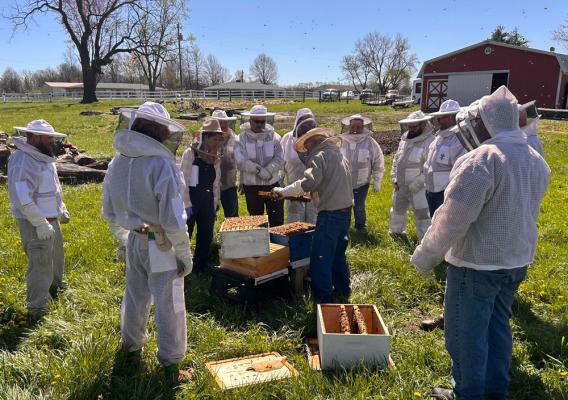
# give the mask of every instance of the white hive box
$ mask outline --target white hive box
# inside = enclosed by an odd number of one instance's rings
[[[340,304],[317,304],[317,329],[319,348],[319,353],[321,368],[324,369],[340,367],[347,368],[363,364],[367,366],[387,366],[389,362],[390,346],[390,335],[375,305],[358,305],[367,326],[368,334],[342,334],[340,327]],[[350,321],[353,319],[353,304],[344,304]]]
[[[221,242],[220,256],[224,259],[233,259],[255,257],[262,257],[270,255],[270,238],[268,228],[268,218],[266,215],[263,216],[238,217],[225,219],[219,231]]]

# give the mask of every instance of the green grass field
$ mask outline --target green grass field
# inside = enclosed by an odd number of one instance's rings
[[[186,284],[188,350],[183,366],[196,369],[195,379],[176,394],[179,399],[424,399],[431,385],[450,385],[450,360],[445,350],[443,331],[425,333],[416,328],[421,318],[441,312],[444,286],[442,270],[438,271],[439,281],[433,282],[422,279],[409,262],[414,243],[405,245],[392,240],[386,232],[392,187],[386,178],[380,194],[371,193],[366,204],[370,228],[366,236],[352,232],[348,253],[352,274],[352,302],[376,304],[392,334],[391,350],[396,370],[367,369],[315,372],[308,367],[303,341],[316,335],[315,313],[309,297],[268,302],[252,310],[224,303],[209,293],[210,277],[188,277]],[[163,399],[162,371],[155,358],[155,331],[152,320],[149,325],[149,341],[143,351],[144,364],[139,372],[131,374],[120,351],[119,308],[124,286],[123,265],[113,261],[115,242],[100,215],[101,184],[64,187],[64,198],[73,219],[63,229],[65,239],[66,273],[69,289],[53,302],[50,315],[38,327],[28,328],[25,317],[25,261],[15,220],[9,213],[6,187],[0,185],[0,259],[0,399]],[[568,399],[568,186],[568,122],[542,121],[541,130],[547,159],[552,169],[552,181],[544,201],[539,221],[540,239],[536,259],[516,299],[512,322],[514,333],[511,400]],[[93,105],[61,104],[0,105],[0,130],[12,131],[12,126],[27,123],[29,119],[46,118],[58,130],[69,133],[71,142],[98,157],[112,157],[112,132],[117,122],[117,116],[78,116],[82,109],[109,111],[110,102]],[[275,350],[286,356],[301,374],[297,378],[225,392],[220,391],[205,367],[205,362],[258,353]],[[309,102],[317,115],[348,115],[357,111],[374,118],[376,130],[397,129],[396,121],[409,112],[394,112],[384,107],[364,108],[353,101],[348,104]],[[294,111],[307,104],[296,103],[268,107],[280,111]],[[244,202],[241,198],[240,207],[244,214]],[[392,157],[387,157],[389,170]]]

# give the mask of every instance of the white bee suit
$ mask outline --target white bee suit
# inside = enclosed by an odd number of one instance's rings
[[[23,246],[28,260],[26,276],[27,292],[27,306],[31,313],[44,314],[48,309],[51,298],[49,292],[50,287],[61,287],[63,282],[64,261],[63,240],[57,218],[69,218],[66,207],[62,200],[62,191],[55,164],[55,158],[44,154],[28,143],[25,137],[11,137],[17,149],[10,157],[8,164],[8,189],[12,212],[17,219]],[[45,227],[45,238],[41,231]]]
[[[535,150],[544,158],[544,152],[542,144],[538,135],[538,125],[539,119],[534,117],[528,124],[521,128],[526,138],[527,143]]]
[[[344,157],[348,160],[351,172],[352,178],[353,189],[369,184],[372,177],[374,189],[376,192],[380,191],[380,187],[384,172],[384,157],[381,149],[379,145],[372,137],[372,132],[366,129],[361,134],[353,134],[345,133],[341,135],[342,140],[340,150]]]
[[[413,207],[417,236],[421,240],[430,224],[429,210],[425,194],[425,187],[424,166],[430,145],[434,139],[431,128],[427,126],[419,136],[409,139],[407,138],[408,132],[404,133],[394,158],[391,174],[391,180],[395,187],[392,199],[392,206],[390,213],[389,232],[397,234],[405,232],[407,221],[407,215],[409,207]]]
[[[284,160],[284,172],[287,184],[290,184],[298,180],[303,179],[306,167],[299,157],[294,147],[297,139],[294,135],[294,131],[290,131],[282,137],[281,142]],[[313,202],[303,203],[304,202],[286,200],[286,217],[287,223],[298,222],[305,222],[315,224],[317,215],[317,211]]]
[[[155,309],[155,322],[157,327],[158,359],[164,365],[179,363],[183,359],[186,349],[186,329],[184,287],[184,278],[178,275],[176,259],[191,260],[188,235],[186,229],[186,215],[182,198],[185,187],[183,177],[172,154],[165,146],[148,136],[134,131],[118,130],[115,134],[113,146],[119,153],[110,164],[104,181],[102,215],[120,241],[127,237],[126,288],[121,311],[121,332],[123,344],[129,352],[140,349],[147,341],[146,330],[152,297]],[[134,231],[145,225],[161,226],[174,247],[168,251],[160,250],[154,240]]]
[[[428,153],[424,166],[425,180],[425,185],[426,191],[434,193],[444,191],[449,182],[449,177],[453,166],[459,157],[466,153],[466,150],[461,143],[456,135],[458,130],[457,125],[447,129],[438,131],[436,137],[429,146]]]

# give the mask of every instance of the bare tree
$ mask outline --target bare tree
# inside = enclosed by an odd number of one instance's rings
[[[133,11],[142,9],[145,3],[140,0],[18,0],[16,4],[13,13],[9,18],[15,28],[22,27],[26,28],[31,20],[38,14],[51,13],[55,14],[67,32],[71,41],[77,49],[82,70],[83,92],[82,103],[89,103],[97,101],[95,90],[99,78],[103,71],[103,67],[111,63],[115,55],[122,52],[129,52],[134,49],[129,46],[135,34],[134,28],[137,24],[139,15]]]
[[[351,81],[356,91],[361,92],[367,88],[367,84],[371,74],[371,70],[368,65],[361,58],[360,54],[354,54],[352,55],[347,55],[343,57],[341,63],[341,67],[344,73],[345,77]]]
[[[564,23],[553,32],[553,40],[557,41],[558,42],[564,47],[568,50],[568,17],[567,17]]]
[[[189,39],[190,44],[187,50],[187,73],[189,88],[199,90],[203,85],[203,66],[204,62],[202,53],[198,46],[197,46],[195,37],[190,34]]]
[[[204,71],[204,76],[208,86],[212,86],[220,84],[225,82],[229,80],[230,75],[228,69],[221,65],[215,56],[210,54],[206,58],[203,67]]]
[[[410,45],[407,39],[398,34],[394,37],[375,32],[367,34],[363,39],[356,42],[356,46],[355,53],[357,57],[371,73],[376,82],[378,89],[383,93],[392,88],[398,88],[409,75],[415,70],[415,66],[418,60],[415,54],[410,52]]]
[[[164,62],[174,58],[177,42],[177,34],[176,25],[186,17],[188,12],[186,0],[148,0],[147,7],[137,10],[139,14],[139,23],[136,28],[137,36],[132,46],[134,47],[134,53],[147,80],[150,91],[155,91],[157,82],[161,74]]]
[[[245,82],[245,75],[244,70],[238,70],[235,72],[234,79],[237,82]]]
[[[276,64],[274,60],[269,56],[264,53],[260,53],[254,60],[250,68],[250,72],[251,76],[259,82],[265,84],[275,84],[278,79],[278,69]]]
[[[2,92],[11,93],[21,93],[23,88],[22,84],[22,80],[18,72],[11,68],[6,68],[3,73],[0,77],[0,88]]]

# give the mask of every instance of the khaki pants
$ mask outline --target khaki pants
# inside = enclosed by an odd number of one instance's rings
[[[43,313],[47,312],[51,298],[49,290],[52,286],[58,288],[62,286],[64,267],[63,238],[61,232],[59,222],[56,220],[51,223],[55,231],[54,237],[47,240],[39,240],[37,236],[36,229],[30,222],[25,219],[18,219],[19,229],[23,247],[28,260],[26,276],[27,292],[27,307],[30,312],[35,313]]]

